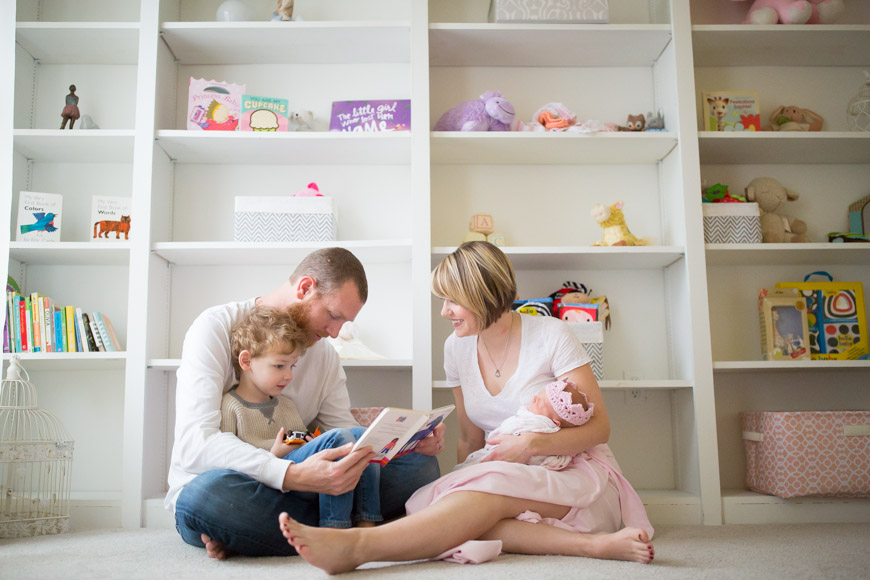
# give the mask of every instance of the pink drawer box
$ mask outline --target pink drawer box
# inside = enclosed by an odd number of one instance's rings
[[[821,411],[817,412],[746,412],[740,414],[746,460],[746,485],[749,490],[786,498],[811,496],[816,497],[840,497],[845,498],[870,497],[870,411]]]

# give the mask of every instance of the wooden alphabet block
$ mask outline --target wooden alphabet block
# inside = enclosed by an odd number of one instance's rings
[[[488,214],[476,214],[471,217],[469,225],[469,230],[486,234],[490,234],[494,232],[493,217]]]

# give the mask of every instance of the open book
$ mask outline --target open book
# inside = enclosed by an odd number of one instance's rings
[[[377,454],[370,462],[386,465],[390,460],[411,452],[417,446],[418,442],[427,436],[451,413],[455,406],[449,405],[428,412],[390,407],[385,408],[358,440],[353,450],[370,445]]]

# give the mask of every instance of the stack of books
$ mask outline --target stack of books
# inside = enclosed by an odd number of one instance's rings
[[[19,353],[86,352],[119,352],[123,350],[108,315],[98,312],[86,313],[74,306],[59,306],[52,299],[39,293],[23,294],[13,291],[7,291],[6,308],[6,321],[3,338],[4,352]]]

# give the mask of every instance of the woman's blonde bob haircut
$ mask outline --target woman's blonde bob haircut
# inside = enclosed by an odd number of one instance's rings
[[[477,319],[479,332],[490,326],[506,312],[510,311],[517,294],[516,278],[512,265],[504,253],[496,246],[487,242],[475,241],[464,243],[442,261],[433,271],[431,281],[432,292],[440,298],[449,300],[471,311]]]

